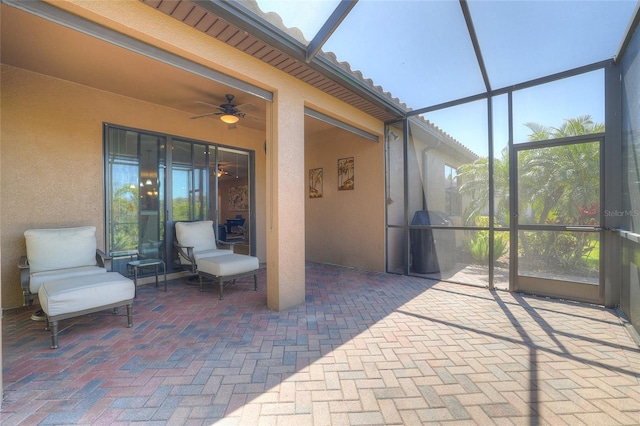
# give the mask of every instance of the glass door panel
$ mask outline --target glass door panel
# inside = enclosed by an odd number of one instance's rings
[[[106,178],[107,211],[108,222],[107,231],[107,250],[111,252],[131,250],[136,250],[138,241],[139,195],[140,162],[139,158],[138,133],[120,129],[109,128],[106,135],[107,139]]]
[[[214,212],[216,216],[211,218],[218,224],[218,240],[232,246],[235,252],[246,254],[250,254],[251,230],[251,220],[250,213],[251,209],[250,184],[251,180],[250,171],[250,156],[248,152],[220,147],[217,151],[217,162],[215,166],[217,181],[217,194],[212,193],[212,200],[216,200],[215,195],[217,195],[217,208]]]
[[[164,181],[163,177],[164,157],[164,139],[153,135],[140,134],[140,204],[139,227],[139,238],[137,249],[140,255],[145,258],[163,258],[162,248],[164,239]]]
[[[126,263],[137,253],[145,257],[165,259],[163,248],[165,239],[164,226],[165,216],[164,199],[164,164],[166,139],[162,136],[130,130],[107,127],[106,136],[105,180],[106,184],[106,249],[113,256],[112,269],[126,275]]]
[[[201,144],[195,144],[191,142],[174,140],[172,146],[172,164],[171,168],[172,190],[172,221],[184,221],[203,220],[208,217],[207,199],[208,195],[208,146]]]

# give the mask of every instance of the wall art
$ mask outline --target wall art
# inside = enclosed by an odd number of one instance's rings
[[[343,158],[338,160],[338,190],[354,190],[354,157],[349,157],[347,158]]]

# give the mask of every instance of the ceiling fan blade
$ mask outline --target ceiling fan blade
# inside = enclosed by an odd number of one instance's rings
[[[255,111],[257,108],[254,104],[250,103],[244,103],[242,104],[236,105],[236,108],[240,110],[247,111]]]
[[[219,115],[222,113],[216,112],[214,113],[209,113],[193,116],[189,118],[191,119],[195,119],[212,116],[215,115]]]
[[[215,105],[207,102],[201,101],[195,101],[195,103],[207,106],[213,108],[218,109],[220,108],[219,105]]]

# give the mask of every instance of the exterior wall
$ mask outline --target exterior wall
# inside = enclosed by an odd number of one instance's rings
[[[309,198],[309,184],[306,191],[306,258],[313,261],[350,266],[364,270],[385,271],[384,254],[384,211],[385,207],[384,172],[384,144],[375,142],[336,128],[316,135],[306,140],[305,155],[305,166],[307,177],[310,169],[323,168],[323,198]],[[337,162],[339,158],[354,157],[354,169],[355,177],[353,190],[338,190]]]
[[[287,145],[303,142],[297,132],[287,132],[288,127],[302,128],[303,108],[307,106],[375,134],[382,134],[383,123],[344,103],[161,13],[139,2],[55,1],[53,5],[186,58],[274,92],[273,127],[268,119],[266,134],[240,127],[238,136],[228,134],[226,126],[213,124],[213,120],[189,120],[190,114],[83,86],[5,65],[1,68],[2,144],[0,153],[3,208],[0,222],[2,261],[1,270],[3,308],[20,306],[22,302],[17,261],[25,252],[23,232],[28,228],[91,225],[97,226],[98,246],[104,248],[104,225],[102,127],[103,122],[256,150],[257,256],[264,262],[267,256],[282,259],[286,268],[289,263],[286,253],[305,253],[304,232],[290,236],[286,224],[304,221],[298,205],[304,206],[304,191],[300,190],[299,200],[289,204],[291,197],[282,197],[290,181],[298,182],[301,189],[307,185],[302,163],[294,169],[288,164]],[[373,234],[381,236],[373,255],[364,252],[365,246],[359,245],[360,256],[368,259],[364,266],[357,258],[346,258],[344,265],[378,269],[383,263],[383,221],[379,221],[378,229],[359,228],[358,222],[350,225],[365,235]],[[268,277],[271,287],[290,281],[300,283],[299,274],[285,271]],[[267,163],[264,148],[265,138],[270,153],[275,159],[272,167]],[[285,103],[285,109],[279,108],[285,93],[295,97],[295,102]],[[271,246],[267,243],[275,231],[280,234]],[[287,302],[281,305],[269,304],[276,309],[287,308]],[[385,198],[382,182],[378,197]],[[381,179],[383,161],[377,163]],[[381,203],[379,215],[385,214]],[[273,270],[280,267],[269,263]],[[346,219],[336,215],[336,221]]]
[[[1,243],[4,254],[2,261],[2,282],[3,308],[22,306],[17,261],[26,251],[23,234],[26,229],[92,225],[97,227],[98,248],[104,249],[103,134],[103,122],[176,135],[210,142],[233,143],[256,152],[256,184],[259,189],[265,187],[265,174],[264,133],[239,127],[237,139],[226,126],[211,120],[189,121],[190,114],[146,103],[12,67],[3,65],[1,70],[2,98],[2,145],[1,149],[2,183],[4,206],[0,227],[2,234]],[[263,262],[266,258],[264,231],[265,206],[263,197],[257,199],[257,255]]]

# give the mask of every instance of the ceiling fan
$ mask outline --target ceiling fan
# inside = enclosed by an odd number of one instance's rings
[[[236,104],[233,104],[234,95],[226,94],[225,96],[227,102],[217,106],[205,102],[199,101],[197,102],[219,110],[218,112],[207,113],[190,117],[192,119],[196,119],[215,115],[219,116],[222,121],[228,124],[233,124],[238,122],[240,118],[244,118],[246,114],[240,110]]]
[[[218,169],[217,176],[219,178],[223,176],[232,176],[232,173],[220,166]]]

